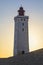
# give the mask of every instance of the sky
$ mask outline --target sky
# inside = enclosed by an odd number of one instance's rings
[[[4,58],[8,57],[13,56],[14,40],[14,27],[15,29],[14,25],[15,27],[14,22],[14,17],[18,15],[18,12],[17,12],[20,6],[22,5],[25,11],[25,15],[29,16],[28,27],[29,31],[28,29],[29,37],[29,50],[32,51],[43,48],[43,0],[0,0],[0,58]]]

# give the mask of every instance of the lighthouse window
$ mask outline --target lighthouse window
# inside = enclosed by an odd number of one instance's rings
[[[23,54],[26,52],[22,51],[22,55]]]
[[[24,28],[22,28],[22,31],[24,31]]]
[[[24,23],[21,24],[24,26]]]
[[[24,20],[25,22],[25,19]]]
[[[19,22],[19,19],[18,20]]]

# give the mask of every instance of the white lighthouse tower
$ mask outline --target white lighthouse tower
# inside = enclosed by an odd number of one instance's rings
[[[28,34],[28,21],[29,17],[27,16],[25,16],[25,9],[24,11],[23,7],[20,7],[18,11],[18,14],[15,18],[14,16],[15,26],[14,39],[14,55],[22,54],[30,52],[29,51],[29,46],[28,39],[29,41],[28,37],[29,39]]]

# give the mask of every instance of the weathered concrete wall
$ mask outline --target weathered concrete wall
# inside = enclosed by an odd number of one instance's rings
[[[14,44],[14,55],[21,53],[23,50],[25,53],[29,52],[29,46],[28,39],[29,41],[28,37],[29,39],[28,34],[28,16],[16,16],[15,19],[15,31]]]

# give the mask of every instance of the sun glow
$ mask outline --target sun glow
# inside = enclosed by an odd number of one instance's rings
[[[37,36],[35,34],[31,34],[30,36],[29,34],[29,45],[30,51],[32,51],[36,49],[38,41]]]
[[[39,25],[39,23],[32,23],[34,24],[29,23],[29,31],[28,29],[29,33],[29,47],[30,51],[33,51],[38,49],[43,48],[43,39],[42,41],[43,37],[42,33],[43,35],[42,26]]]

